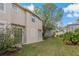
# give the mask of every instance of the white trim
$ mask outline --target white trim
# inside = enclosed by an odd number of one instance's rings
[[[30,42],[22,43],[23,45],[30,44],[36,43],[44,41],[45,40],[37,40],[39,41]]]

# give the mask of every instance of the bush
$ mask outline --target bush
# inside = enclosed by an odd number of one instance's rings
[[[78,44],[79,40],[79,29],[77,29],[75,30],[70,32],[66,32],[63,36],[63,40],[67,43],[70,42],[75,45]]]
[[[13,47],[12,48],[13,44],[14,41],[10,39],[6,39],[4,40],[2,41],[4,42],[0,42],[1,43],[0,46],[0,52],[2,53],[10,50],[11,48],[11,50],[16,48]]]
[[[72,34],[72,32],[65,32],[67,33],[63,34],[63,40],[69,40],[70,42],[70,37]]]
[[[6,32],[4,29],[4,31],[0,31],[0,35],[3,37],[0,41],[0,54],[5,52],[8,51],[16,50],[15,46],[17,43],[15,39],[12,34],[13,34],[14,30],[13,28],[6,28]]]

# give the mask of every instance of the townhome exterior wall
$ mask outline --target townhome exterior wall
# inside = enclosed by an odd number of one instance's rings
[[[20,8],[17,6],[16,5],[16,9],[13,10],[13,7],[12,10],[13,13],[12,14],[12,23],[21,25],[25,26],[25,11],[24,11]]]
[[[6,4],[8,3],[4,4],[5,8],[5,10],[3,11],[0,10],[0,21],[4,23],[8,23],[11,22],[11,4]]]
[[[26,30],[26,34],[27,44],[29,43],[42,41],[42,36],[40,40],[38,40],[38,29],[42,30],[41,26],[39,29],[39,25],[42,26],[38,23],[40,22],[42,24],[40,21],[42,20],[40,20],[35,16],[31,14],[28,12],[26,12],[26,20],[27,18],[26,23],[26,28],[27,26]],[[32,17],[35,17],[35,22],[32,22]]]
[[[72,24],[68,26],[67,26],[66,30],[67,32],[72,31],[78,28],[79,28],[79,24]]]
[[[3,13],[1,10],[0,15],[0,21],[2,21],[7,24],[14,24],[26,27],[24,29],[24,30],[22,42],[23,44],[27,44],[37,42],[42,41],[42,22],[37,16],[32,13],[31,13],[28,11],[23,10],[23,9],[16,5],[16,8],[14,8],[12,7],[12,3],[6,3],[5,6],[5,10]],[[38,36],[39,32],[38,33],[39,29],[41,31],[41,35],[40,40]],[[35,22],[32,22],[32,17],[35,17]]]

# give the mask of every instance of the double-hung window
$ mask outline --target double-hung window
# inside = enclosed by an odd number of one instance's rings
[[[14,4],[12,4],[12,8],[15,9],[16,9],[16,5]]]
[[[4,3],[0,3],[0,11],[4,11],[5,7],[4,8]]]
[[[14,32],[14,36],[17,42],[15,43],[21,43],[22,41],[22,28],[16,28],[16,30]]]
[[[33,15],[32,17],[32,21],[34,24],[35,20],[35,17]]]

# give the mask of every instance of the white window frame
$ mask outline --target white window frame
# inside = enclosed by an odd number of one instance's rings
[[[4,3],[3,2],[4,6],[4,10],[0,10],[0,12],[5,12],[6,10],[6,4]]]

